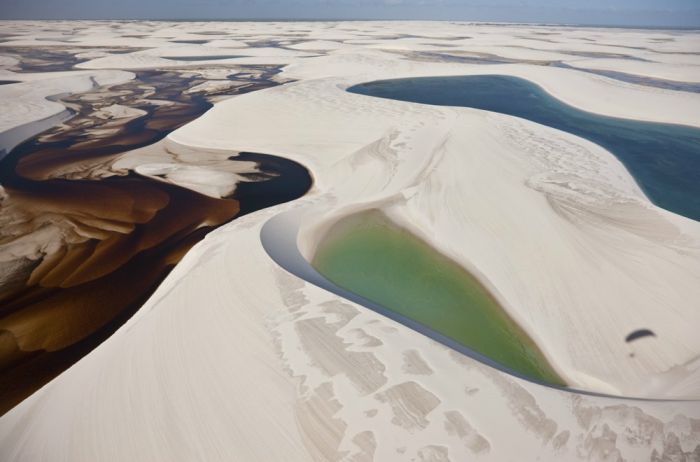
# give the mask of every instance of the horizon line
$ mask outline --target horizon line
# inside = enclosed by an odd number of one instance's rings
[[[478,20],[458,19],[374,18],[286,18],[264,17],[216,18],[86,18],[38,18],[19,17],[15,18],[0,18],[0,21],[95,21],[128,22],[142,21],[163,22],[358,22],[362,21],[369,22],[450,22],[489,25],[517,25],[540,26],[579,27],[608,28],[639,29],[700,30],[700,23],[695,25],[633,24],[594,23],[546,22],[520,21]]]

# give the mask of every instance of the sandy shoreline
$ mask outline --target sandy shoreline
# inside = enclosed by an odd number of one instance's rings
[[[275,56],[248,50],[257,62],[291,62],[282,75],[297,82],[228,99],[167,137],[174,143],[195,148],[263,152],[286,157],[307,166],[314,176],[314,189],[303,199],[256,212],[217,230],[190,251],[139,312],[104,344],[0,419],[0,452],[6,460],[231,460],[441,460],[539,458],[543,460],[641,460],[684,453],[693,458],[700,446],[700,401],[631,400],[578,395],[522,381],[452,351],[418,333],[284,271],[267,255],[260,238],[266,224],[288,211],[299,219],[276,228],[309,259],[325,230],[341,216],[374,206],[476,275],[573,385],[608,394],[658,398],[696,398],[700,377],[699,314],[693,301],[700,299],[700,223],[654,207],[614,156],[588,141],[520,119],[466,108],[435,107],[354,95],[344,90],[353,84],[385,78],[492,73],[525,77],[567,104],[604,115],[700,126],[700,94],[656,89],[571,70],[532,64],[485,65],[412,61],[375,48],[381,37],[368,44],[344,43],[384,35],[386,26],[361,23],[291,23],[284,26],[289,34],[308,29],[309,48],[330,50],[320,57]],[[425,36],[413,41],[416,48],[442,40],[469,49],[469,40],[498,49],[507,39],[548,29],[391,22],[392,31]],[[654,51],[626,49],[647,31],[614,32],[584,31],[613,51],[653,55]],[[268,33],[263,23],[205,25],[255,39]],[[175,25],[165,33],[137,23],[136,28],[154,36],[144,42],[163,47],[163,34],[191,40],[207,35],[185,34]],[[623,342],[628,331],[652,325],[659,338],[635,341],[633,361]],[[563,46],[575,41],[580,49],[597,49],[577,40],[577,29],[553,28]],[[96,42],[113,43],[115,39],[95,25]],[[688,64],[672,75],[693,78],[696,64]],[[687,49],[700,40],[694,33],[673,49]],[[616,70],[636,70],[621,63]]]

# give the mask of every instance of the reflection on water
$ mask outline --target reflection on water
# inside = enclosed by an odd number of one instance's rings
[[[35,72],[55,72],[72,70],[75,65],[90,60],[87,58],[80,58],[76,55],[91,51],[97,51],[113,53],[135,52],[142,48],[110,47],[97,47],[91,48],[71,47],[67,44],[66,46],[53,46],[44,48],[32,47],[20,47],[10,46],[2,47],[2,55],[17,58],[19,62],[12,70],[16,72],[30,73]]]
[[[81,62],[86,61],[86,59],[80,59],[75,56],[75,50],[65,47],[29,48],[31,47],[3,47],[3,55],[14,57],[19,59],[20,61],[15,71],[24,72],[45,72],[64,71],[71,70],[73,66]]]
[[[256,66],[236,75],[240,85],[213,92],[192,92],[188,90],[207,81],[194,70],[137,72],[137,78],[127,83],[67,97],[63,101],[75,117],[21,144],[0,162],[0,256],[0,413],[3,413],[93,349],[124,323],[143,303],[185,253],[211,230],[242,214],[299,197],[309,189],[312,180],[305,168],[292,161],[262,154],[244,153],[219,154],[244,180],[230,197],[214,198],[165,182],[128,172],[109,171],[108,165],[122,153],[155,143],[176,128],[204,113],[211,105],[208,99],[278,85],[272,78],[280,68]]]
[[[193,39],[191,40],[171,40],[169,41],[173,43],[190,44],[202,44],[210,42],[208,41],[210,40]]]
[[[660,207],[695,220],[700,220],[700,129],[686,126],[646,122],[608,117],[586,112],[565,104],[554,98],[538,86],[526,80],[515,77],[496,75],[419,78],[378,81],[351,87],[348,92],[412,102],[448,106],[464,106],[516,116],[571,133],[596,143],[607,149],[622,162],[651,200]]]

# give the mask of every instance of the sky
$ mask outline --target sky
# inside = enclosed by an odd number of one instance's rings
[[[650,26],[700,27],[700,0],[0,0],[0,19],[216,19],[220,20],[253,19],[421,19],[518,22]]]

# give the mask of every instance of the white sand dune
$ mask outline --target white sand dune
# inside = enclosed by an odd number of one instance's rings
[[[235,144],[243,149],[264,152],[282,152],[310,166],[318,178],[317,188],[333,195],[335,203],[331,210],[318,211],[325,220],[334,220],[332,210],[384,205],[391,214],[468,268],[479,270],[515,318],[543,345],[560,337],[544,351],[556,352],[555,364],[571,363],[561,372],[577,386],[618,394],[646,395],[639,386],[647,375],[692,360],[700,347],[694,337],[691,319],[698,289],[700,224],[653,207],[618,162],[606,151],[568,135],[508,117],[461,109],[434,108],[346,94],[331,78],[241,97],[215,110],[169,137],[179,143],[211,148]],[[660,322],[668,322],[668,337],[677,345],[648,343],[647,360],[629,362],[622,338],[637,325],[654,325],[657,331],[662,329]],[[638,286],[638,279],[654,280],[661,277],[668,282],[647,288],[654,293],[663,292],[667,305],[678,307],[676,320],[668,312],[665,321],[658,320],[659,297]],[[311,125],[295,117],[292,110],[319,115],[319,122]],[[308,257],[319,233],[299,237]],[[369,61],[346,54],[344,62],[356,70]],[[534,260],[543,265],[551,254],[551,270],[527,271]],[[611,316],[610,332],[602,333],[594,319]],[[561,92],[576,93],[570,80],[559,78]],[[617,275],[594,269],[601,266],[622,268]],[[227,120],[240,120],[245,113],[246,120],[224,131]],[[263,137],[269,126],[278,127],[275,137]],[[492,200],[478,192],[487,190],[499,199]],[[589,229],[578,224],[580,220],[597,224]],[[610,286],[609,291],[591,291],[590,287]],[[570,345],[571,336],[582,337],[580,344]],[[688,256],[678,256],[680,241]],[[364,113],[359,121],[347,114]],[[639,258],[650,258],[649,263],[640,266]],[[621,235],[628,236],[627,244],[618,242]],[[583,336],[581,322],[591,329]],[[534,72],[526,77],[541,83]],[[556,313],[553,307],[573,307]],[[678,364],[663,358],[683,358]],[[572,274],[565,277],[563,268],[571,268]],[[579,250],[582,239],[592,241]],[[676,118],[684,113],[679,103]],[[340,179],[358,176],[357,182]],[[609,234],[609,255],[604,243]],[[634,317],[626,308],[635,305]],[[626,220],[612,219],[624,213]],[[567,216],[558,207],[566,205]],[[635,229],[643,221],[644,231]],[[512,248],[505,243],[511,235]],[[499,193],[499,181],[505,189]]]
[[[75,67],[81,69],[142,69],[165,68],[181,68],[208,65],[263,64],[289,64],[299,57],[312,56],[311,54],[300,51],[272,48],[268,47],[254,48],[233,51],[225,48],[184,46],[182,47],[171,47],[155,48],[143,51],[105,56],[77,64]],[[203,59],[191,60],[178,58],[188,58],[192,56],[201,56]],[[218,56],[226,56],[231,55],[236,57],[222,59],[217,59]],[[209,55],[212,59],[206,60]]]
[[[311,41],[306,41],[298,44],[290,45],[288,48],[307,51],[328,50],[335,50],[347,47],[348,46],[340,42],[335,41],[323,40],[313,40]]]
[[[246,43],[240,40],[224,39],[214,39],[205,44],[205,45],[218,48],[247,48],[248,46]]]
[[[0,56],[0,68],[4,69],[9,68],[14,66],[18,63],[18,59],[8,56]]]
[[[624,70],[626,72],[637,75],[683,82],[700,82],[700,65],[676,64],[636,61],[630,61],[614,59],[585,59],[583,60],[571,61],[567,63],[574,67],[587,69],[610,70]]]
[[[0,459],[11,461],[72,460],[410,461],[515,460],[647,460],[697,457],[700,446],[700,341],[696,326],[700,325],[700,223],[654,207],[611,153],[581,138],[513,117],[464,108],[436,107],[367,97],[346,92],[348,85],[375,79],[433,75],[504,74],[530,79],[564,102],[600,114],[700,127],[700,95],[634,85],[574,70],[524,64],[482,66],[411,61],[394,53],[356,47],[331,50],[323,57],[293,57],[283,74],[297,82],[224,100],[200,118],[170,134],[167,142],[185,149],[252,151],[288,157],[307,166],[314,176],[314,189],[303,199],[250,214],[216,230],[194,247],[128,324],[81,361],[0,418]],[[264,250],[259,234],[271,222],[280,241],[294,242],[308,258],[330,224],[346,214],[372,207],[378,208],[473,272],[541,347],[556,368],[573,386],[610,394],[675,400],[609,398],[562,391],[520,380],[455,352],[370,310],[332,294],[280,268]],[[203,30],[229,30],[232,35],[312,29],[313,40],[340,40],[338,36],[424,35],[426,45],[438,37],[483,36],[483,41],[546,32],[569,44],[582,34],[577,29],[487,26],[416,22],[360,23],[216,23],[200,25]],[[625,46],[652,32],[593,30],[597,41]],[[196,169],[174,169],[147,158],[146,173],[181,172],[185,179],[199,177]],[[639,326],[652,328],[658,335],[626,346],[623,336]],[[689,33],[678,37],[674,50],[683,50],[698,37]]]
[[[0,86],[0,99],[3,103],[3,109],[0,113],[0,153],[7,153],[15,146],[24,140],[63,121],[72,115],[62,104],[46,99],[62,94],[84,92],[102,85],[111,85],[126,82],[134,77],[133,73],[116,70],[104,70],[102,71],[87,71],[23,74],[10,72],[1,73],[0,78],[13,81],[20,81],[20,83]]]

